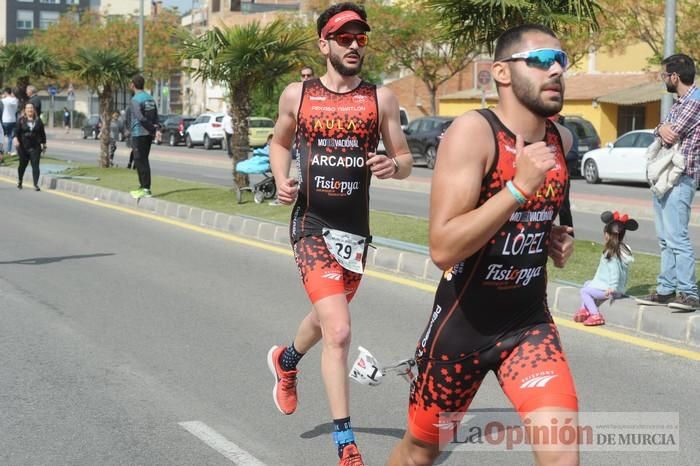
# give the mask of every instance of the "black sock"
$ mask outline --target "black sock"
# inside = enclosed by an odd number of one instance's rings
[[[293,342],[283,353],[280,359],[280,365],[284,371],[294,370],[301,359],[304,355],[303,353],[299,353],[294,347]]]
[[[348,445],[356,443],[355,440],[351,425],[350,417],[345,417],[347,418],[333,420],[334,428],[333,438],[338,449],[338,456],[342,457],[343,449]]]

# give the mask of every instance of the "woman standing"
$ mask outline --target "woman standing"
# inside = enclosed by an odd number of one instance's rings
[[[24,115],[19,118],[16,129],[15,138],[15,144],[19,156],[18,179],[18,189],[22,189],[22,182],[27,165],[31,162],[34,186],[36,191],[40,191],[38,184],[40,175],[39,164],[41,154],[46,148],[46,137],[43,124],[37,115],[33,104],[27,103],[24,110]]]

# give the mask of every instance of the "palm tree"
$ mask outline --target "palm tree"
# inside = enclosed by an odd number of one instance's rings
[[[234,188],[245,187],[249,182],[247,175],[236,173],[236,162],[247,158],[249,150],[248,129],[248,119],[251,115],[251,100],[253,91],[258,88],[270,94],[281,77],[302,63],[304,46],[313,39],[306,31],[289,28],[278,20],[264,26],[257,21],[241,26],[214,28],[197,37],[185,33],[181,58],[190,61],[190,70],[196,79],[222,83],[227,89],[234,120],[233,149],[233,174]]]
[[[57,62],[46,50],[27,43],[10,43],[0,48],[0,68],[3,72],[3,78],[8,81],[14,79],[16,82],[16,97],[19,99],[21,107],[28,99],[26,93],[26,89],[29,84],[31,79],[36,79],[42,77],[54,78],[59,67]]]
[[[556,31],[568,30],[572,25],[578,25],[587,30],[597,30],[598,24],[596,16],[600,9],[596,0],[426,0],[427,4],[437,9],[449,37],[458,41],[464,40],[470,43],[482,44],[491,52],[498,36],[507,29],[525,23],[537,23],[546,25]]]
[[[111,121],[111,113],[113,94],[115,90],[126,87],[130,80],[138,71],[135,65],[135,57],[133,52],[127,52],[111,49],[89,48],[80,48],[74,57],[68,59],[65,65],[66,70],[76,80],[86,84],[92,90],[97,92],[99,100],[99,111],[102,123],[102,131],[100,137],[101,145],[99,167],[109,167],[111,163],[109,156],[109,128]]]

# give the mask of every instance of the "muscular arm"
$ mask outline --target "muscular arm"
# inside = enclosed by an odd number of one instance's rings
[[[380,114],[380,130],[385,147],[390,157],[395,158],[399,166],[399,171],[392,176],[392,178],[401,179],[408,177],[412,171],[413,159],[409,151],[407,143],[400,122],[400,114],[398,100],[391,90],[385,87],[382,87],[377,90],[378,103]]]
[[[270,162],[273,175],[279,192],[278,197],[281,202],[288,204],[292,202],[296,196],[295,187],[289,177],[289,173],[291,162],[290,151],[296,127],[297,111],[300,104],[302,89],[301,83],[291,83],[280,96],[278,118],[274,129],[273,138],[270,144]]]
[[[432,181],[430,211],[429,239],[431,256],[436,265],[444,270],[461,260],[472,255],[484,246],[517,208],[518,204],[510,192],[503,190],[477,208],[482,181],[495,150],[492,132],[486,120],[475,112],[470,112],[454,120],[441,142]],[[467,146],[464,141],[471,141]]]

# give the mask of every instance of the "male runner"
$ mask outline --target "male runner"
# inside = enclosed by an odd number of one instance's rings
[[[290,235],[296,260],[305,289],[313,306],[309,314],[302,321],[290,347],[273,346],[268,355],[268,364],[275,378],[274,401],[281,413],[292,414],[297,407],[296,378],[299,359],[322,339],[321,369],[334,425],[334,438],[340,458],[340,465],[363,465],[350,424],[347,360],[351,334],[349,304],[358,287],[370,237],[368,220],[369,208],[369,186],[371,177],[403,179],[411,173],[412,161],[400,124],[398,101],[390,90],[367,83],[359,77],[366,49],[369,27],[364,9],[352,2],[332,6],[319,16],[317,26],[319,47],[327,62],[327,71],[319,78],[290,84],[280,97],[279,114],[271,146],[271,163],[280,203],[290,204],[296,200],[292,213]],[[296,162],[298,179],[289,178],[290,160],[289,153],[293,137],[297,153]],[[381,133],[390,156],[374,154]]]
[[[551,424],[553,417],[577,421],[577,395],[546,300],[546,264],[548,255],[562,268],[574,248],[569,227],[553,225],[568,183],[565,156],[573,141],[569,130],[547,119],[562,109],[567,58],[552,30],[539,25],[525,25],[505,31],[497,41],[492,72],[500,96],[496,109],[468,112],[455,120],[442,140],[433,177],[430,214],[430,248],[432,260],[445,272],[437,289],[433,310],[416,352],[418,374],[411,386],[408,415],[408,431],[390,456],[389,465],[432,465],[440,452],[440,445],[450,440],[454,426],[468,408],[487,372],[493,370],[516,411],[534,427]],[[533,444],[538,465],[578,465],[578,453],[575,446],[553,451],[549,445]],[[447,418],[444,413],[457,413]]]

